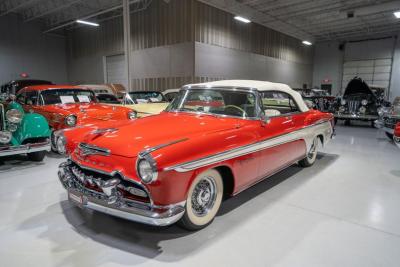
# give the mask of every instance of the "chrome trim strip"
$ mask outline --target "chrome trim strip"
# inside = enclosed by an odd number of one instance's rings
[[[335,118],[342,119],[348,119],[361,120],[365,119],[366,120],[374,120],[379,119],[379,116],[377,115],[367,115],[347,114],[343,114],[335,113],[334,116]]]
[[[184,138],[180,139],[166,143],[162,144],[152,147],[145,149],[147,150],[141,151],[138,156],[144,158],[146,154],[147,155],[155,151],[168,146],[182,142],[189,140],[187,139],[189,138]]]
[[[48,142],[37,143],[33,144],[22,145],[17,147],[11,147],[1,148],[0,146],[0,156],[8,156],[12,155],[30,153],[42,151],[46,151],[50,152],[51,148],[49,140]]]
[[[99,155],[108,156],[112,153],[111,152],[109,149],[103,148],[93,145],[85,143],[79,143],[79,148],[81,155],[85,156],[92,155]]]
[[[322,134],[326,144],[332,135],[333,131],[332,124],[328,121],[323,122],[308,126],[290,133],[285,134],[267,139],[251,144],[243,146],[198,159],[164,168],[163,170],[166,171],[174,170],[178,172],[185,172],[189,171],[223,161],[231,159],[280,145],[299,140],[305,140],[306,146],[307,152],[314,137]]]

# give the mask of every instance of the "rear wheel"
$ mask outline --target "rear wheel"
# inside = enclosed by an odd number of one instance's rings
[[[223,181],[219,172],[213,168],[198,175],[191,185],[188,194],[186,202],[186,209],[185,213],[179,222],[179,225],[184,228],[192,231],[202,229],[212,222],[220,207],[223,196]]]
[[[303,167],[308,167],[313,165],[316,160],[316,159],[318,152],[319,138],[317,137],[316,136],[313,140],[312,144],[309,151],[308,150],[307,156],[303,159],[299,161],[299,165]]]
[[[28,155],[28,159],[35,162],[39,162],[43,161],[44,158],[46,154],[46,151],[37,151],[39,152],[34,152],[26,154]]]
[[[393,140],[393,137],[394,135],[390,133],[386,132],[385,131],[386,136],[391,140]]]

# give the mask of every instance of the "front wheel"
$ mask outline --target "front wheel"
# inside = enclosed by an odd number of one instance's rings
[[[307,156],[303,159],[299,161],[299,165],[303,167],[309,167],[313,165],[315,163],[318,152],[319,137],[315,137],[313,140],[312,144],[309,151],[308,150]]]
[[[34,152],[26,154],[28,155],[28,159],[35,162],[39,162],[43,161],[44,158],[46,154],[46,151],[37,151],[39,152]]]
[[[216,215],[220,207],[223,196],[223,181],[219,172],[213,168],[198,175],[192,183],[189,189],[186,204],[186,209],[185,213],[179,222],[179,225],[184,228],[192,231],[202,229],[212,222]]]

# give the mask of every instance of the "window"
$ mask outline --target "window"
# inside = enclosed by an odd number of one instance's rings
[[[159,92],[155,91],[145,91],[141,92],[131,92],[127,95],[130,95],[126,99],[127,104],[132,104],[147,103],[151,103],[166,102],[166,100],[163,94]]]
[[[265,91],[267,92],[262,92],[260,93],[262,101],[264,111],[267,116],[278,116],[282,114],[292,113],[299,112],[298,106],[297,105],[293,98],[288,94],[283,92],[275,91]]]
[[[62,104],[77,103],[86,103],[95,102],[96,100],[94,93],[90,90],[80,89],[71,89],[65,88],[67,89],[56,89],[46,90],[41,92],[41,100],[44,105]]]
[[[27,91],[26,93],[25,104],[30,105],[36,105],[37,103],[38,97],[38,93],[35,91]]]

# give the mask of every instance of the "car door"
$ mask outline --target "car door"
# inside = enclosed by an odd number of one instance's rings
[[[297,137],[296,132],[301,129],[302,123],[304,120],[304,115],[299,109],[297,104],[293,98],[285,92],[275,91],[260,92],[262,106],[265,114],[269,119],[269,123],[267,123],[262,127],[259,128],[259,136],[263,149],[261,150],[259,170],[259,177],[264,177],[270,175],[291,164],[302,157],[305,153],[305,144],[303,140],[298,140]]]

